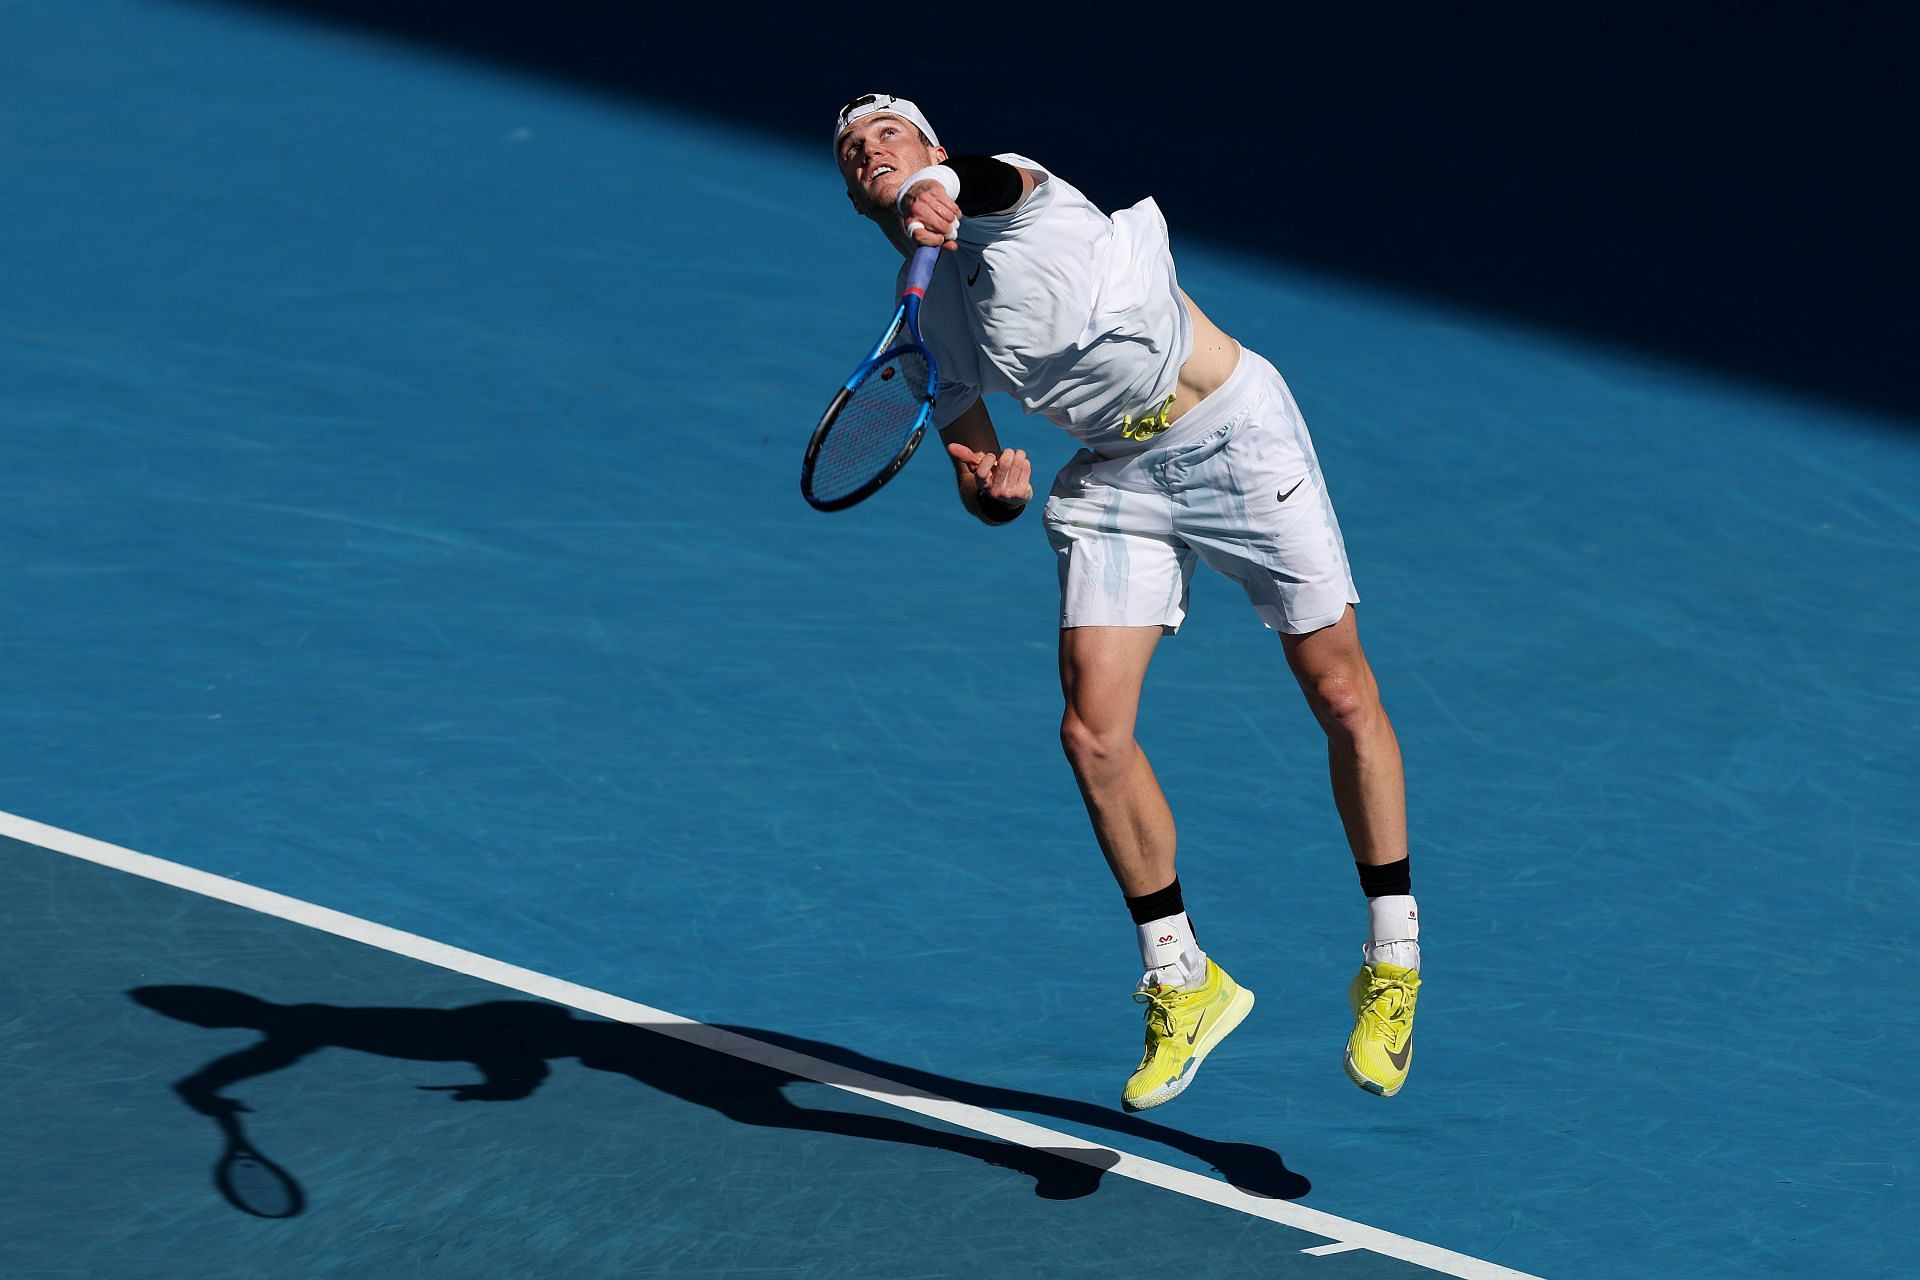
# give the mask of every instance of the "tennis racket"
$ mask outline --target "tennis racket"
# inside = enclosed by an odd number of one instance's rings
[[[304,1207],[304,1193],[292,1177],[255,1149],[248,1140],[236,1115],[229,1111],[216,1117],[226,1137],[226,1147],[215,1168],[215,1182],[223,1197],[236,1208],[254,1216],[266,1218],[287,1218],[299,1215]]]
[[[848,508],[875,493],[902,469],[921,441],[937,398],[937,367],[919,329],[919,308],[942,249],[936,246],[920,246],[911,258],[906,287],[884,336],[838,391],[813,434],[802,462],[801,491],[807,502],[823,512]]]

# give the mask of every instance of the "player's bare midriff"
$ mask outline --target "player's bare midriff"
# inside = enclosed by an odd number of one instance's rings
[[[1193,331],[1192,351],[1178,374],[1175,400],[1167,411],[1166,420],[1171,423],[1198,404],[1227,381],[1237,365],[1240,349],[1237,343],[1211,322],[1184,292],[1183,297],[1192,319]]]

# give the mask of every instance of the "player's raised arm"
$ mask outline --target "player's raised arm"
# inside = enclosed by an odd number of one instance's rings
[[[940,432],[955,467],[960,499],[969,512],[987,524],[1006,524],[1019,516],[1033,497],[1030,460],[1024,450],[1002,448],[984,403],[977,401]]]
[[[1031,172],[990,156],[954,156],[938,166],[909,175],[902,186],[897,202],[905,236],[919,244],[954,248],[962,216],[990,216],[1009,212],[1018,206],[1032,193],[1038,178]]]

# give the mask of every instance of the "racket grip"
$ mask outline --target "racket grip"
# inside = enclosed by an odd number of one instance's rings
[[[916,249],[910,262],[906,288],[910,291],[917,291],[923,295],[930,281],[942,250],[939,246],[921,246]]]

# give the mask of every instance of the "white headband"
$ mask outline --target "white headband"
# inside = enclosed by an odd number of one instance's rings
[[[839,110],[833,142],[836,150],[841,136],[855,123],[866,116],[877,113],[887,113],[899,116],[915,125],[925,137],[930,146],[940,146],[934,130],[916,104],[906,99],[886,94],[866,94],[855,98]]]

